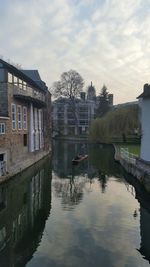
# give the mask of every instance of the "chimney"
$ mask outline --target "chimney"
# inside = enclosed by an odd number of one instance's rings
[[[146,83],[145,85],[144,83],[144,93],[147,93],[145,94],[150,93],[150,85]]]

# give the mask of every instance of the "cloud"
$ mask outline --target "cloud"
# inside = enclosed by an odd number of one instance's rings
[[[59,79],[61,73],[72,68],[77,70],[84,77],[86,86],[92,79],[98,92],[104,83],[108,86],[109,91],[114,93],[115,102],[123,102],[133,100],[138,96],[144,83],[149,82],[149,77],[150,63],[148,59],[150,54],[150,41],[149,28],[150,20],[148,12],[149,5],[149,1],[133,0],[119,1],[121,0],[86,0],[82,1],[74,0],[56,0],[52,3],[48,0],[13,0],[15,1],[6,0],[1,4],[0,19],[1,26],[0,39],[1,44],[0,53],[5,59],[9,58],[19,63],[25,68],[38,68],[42,77],[50,87],[54,81]]]

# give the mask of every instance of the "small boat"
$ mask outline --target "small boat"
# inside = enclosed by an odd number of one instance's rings
[[[73,160],[72,158],[72,163],[75,164],[76,164],[88,158],[88,155],[78,155],[80,156],[76,156]]]

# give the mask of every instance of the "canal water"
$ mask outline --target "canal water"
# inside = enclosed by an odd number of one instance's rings
[[[26,171],[0,186],[0,267],[66,267],[144,267],[149,266],[150,258],[150,197],[133,177],[128,175],[119,164],[114,161],[114,152],[113,147],[99,144],[95,145],[56,141],[53,145],[53,156],[43,160]],[[88,159],[75,166],[72,165],[72,158],[78,154],[88,154]]]

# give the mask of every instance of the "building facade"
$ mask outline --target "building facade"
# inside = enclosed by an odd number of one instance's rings
[[[73,111],[68,99],[63,98],[59,98],[53,102],[53,110],[52,114],[53,122],[53,136],[58,135],[70,135],[87,134],[91,122],[95,117],[95,105],[93,101],[85,100],[81,99],[77,99],[75,109],[76,107],[76,116],[77,120],[75,120],[74,115],[74,111]]]
[[[75,102],[75,106],[74,111],[72,107],[72,103],[69,99],[61,97],[55,100],[52,105],[52,115],[53,135],[54,138],[57,135],[81,135],[88,134],[89,128],[91,123],[96,117],[98,104],[99,102],[99,97],[96,97],[96,92],[95,88],[92,84],[92,81],[91,84],[88,88],[87,93],[83,92],[80,93],[80,98],[77,98],[73,101]],[[113,104],[113,96],[114,95],[110,94],[108,95],[109,101],[109,105],[112,106]]]
[[[146,84],[145,83],[143,92],[139,97],[138,95],[140,109],[141,111],[140,117],[141,123],[141,145],[140,158],[146,161],[149,161],[150,163],[150,116],[149,118],[150,110],[150,85]]]
[[[41,79],[37,70],[22,70],[15,67],[0,59],[0,176],[12,175],[33,164],[47,154],[48,154],[51,148],[50,141],[50,132],[51,128],[50,123],[50,114],[51,96],[45,83]]]

